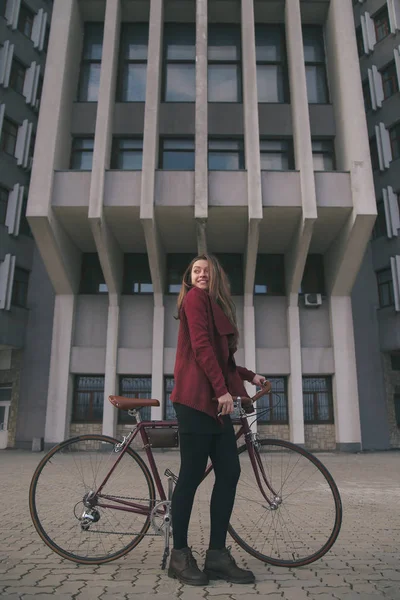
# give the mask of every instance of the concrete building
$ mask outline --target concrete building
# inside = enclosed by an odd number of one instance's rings
[[[50,445],[78,432],[122,433],[127,424],[105,399],[111,393],[152,395],[163,402],[151,412],[153,418],[169,417],[178,322],[174,318],[177,292],[184,267],[197,252],[207,250],[219,256],[230,278],[241,332],[237,362],[271,377],[275,393],[266,399],[258,427],[264,434],[285,437],[310,448],[352,450],[375,446],[373,430],[380,425],[379,447],[388,447],[388,423],[379,348],[376,310],[368,318],[363,289],[376,296],[376,283],[365,254],[376,218],[376,203],[352,2],[348,0],[151,0],[55,0],[27,213],[39,252],[31,273],[31,319],[25,344],[15,444],[28,448],[36,437]],[[377,347],[370,352],[374,367],[370,369],[369,342],[371,335]],[[358,19],[371,0],[354,8]],[[361,265],[367,276],[357,278]]]
[[[34,261],[35,243],[26,216],[26,209],[46,56],[53,0],[1,0],[0,5],[0,306],[0,448],[14,445],[24,341],[29,320],[28,299],[28,284]]]

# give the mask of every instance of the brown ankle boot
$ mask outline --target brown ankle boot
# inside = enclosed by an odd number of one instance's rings
[[[212,549],[207,550],[204,571],[208,576],[210,580],[218,579],[222,579],[232,583],[243,584],[250,584],[255,582],[255,576],[251,571],[242,569],[238,567],[233,557],[231,556],[230,549],[225,548],[220,550]]]
[[[209,579],[207,575],[199,569],[196,561],[192,553],[190,548],[185,548],[181,549],[172,549],[170,562],[168,572],[169,577],[178,579],[181,583],[198,586],[205,586],[209,583]]]

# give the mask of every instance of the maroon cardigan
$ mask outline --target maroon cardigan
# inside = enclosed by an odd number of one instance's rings
[[[236,366],[233,356],[230,352],[228,344],[228,335],[234,333],[234,328],[220,306],[210,298],[208,292],[196,287],[192,287],[186,296],[182,305],[180,313],[180,320],[174,376],[175,383],[171,396],[171,401],[183,404],[206,413],[216,418],[218,406],[216,402],[212,402],[212,397],[220,397],[229,391],[233,395],[248,396],[243,384],[243,380],[253,381],[255,373],[244,368]]]

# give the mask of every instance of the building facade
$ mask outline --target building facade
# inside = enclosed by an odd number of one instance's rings
[[[28,301],[28,286],[30,273],[32,269],[35,244],[26,216],[26,210],[45,63],[53,0],[1,0],[0,5],[0,448],[15,444],[15,438],[24,342],[29,320]]]
[[[36,436],[50,445],[78,432],[121,433],[127,426],[124,418],[105,400],[110,393],[159,397],[162,406],[150,409],[152,418],[173,417],[170,401],[178,324],[174,317],[178,289],[184,268],[195,254],[206,250],[218,255],[230,278],[241,333],[237,362],[271,378],[274,392],[261,406],[260,431],[317,449],[359,450],[363,447],[389,447],[388,416],[379,342],[381,324],[372,305],[378,289],[369,256],[375,251],[369,243],[377,212],[358,50],[360,46],[355,27],[369,1],[354,7],[350,0],[105,0],[94,3],[86,0],[55,0],[40,114],[27,211],[27,217],[39,251],[31,273],[31,319],[25,343],[16,439],[17,446],[28,447]],[[380,161],[388,146],[380,143]],[[372,335],[376,347],[367,354]],[[386,139],[379,123],[380,140]],[[365,69],[372,69],[367,56]]]

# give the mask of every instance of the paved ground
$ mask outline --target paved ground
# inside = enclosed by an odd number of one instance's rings
[[[104,566],[94,567],[78,566],[57,556],[42,543],[31,524],[27,502],[29,482],[41,455],[18,451],[1,451],[0,458],[0,598],[10,600],[49,600],[49,596],[61,600],[127,600],[135,598],[161,600],[193,600],[204,598],[211,600],[247,600],[261,597],[270,600],[336,599],[343,600],[370,600],[380,598],[391,600],[400,600],[400,452],[365,454],[361,455],[325,454],[318,455],[336,479],[341,492],[344,508],[344,520],[340,537],[331,552],[318,562],[310,566],[292,570],[275,568],[261,563],[233,545],[233,552],[239,563],[254,570],[258,582],[251,586],[230,585],[224,582],[215,582],[202,589],[182,585],[170,579],[160,569],[162,542],[160,538],[147,538],[134,550],[124,558]],[[209,489],[205,488],[199,491],[195,506],[191,545],[200,552],[199,563],[204,561],[204,549],[199,545],[207,526]],[[163,468],[169,467],[178,472],[178,454],[174,452],[157,453],[157,460]]]

